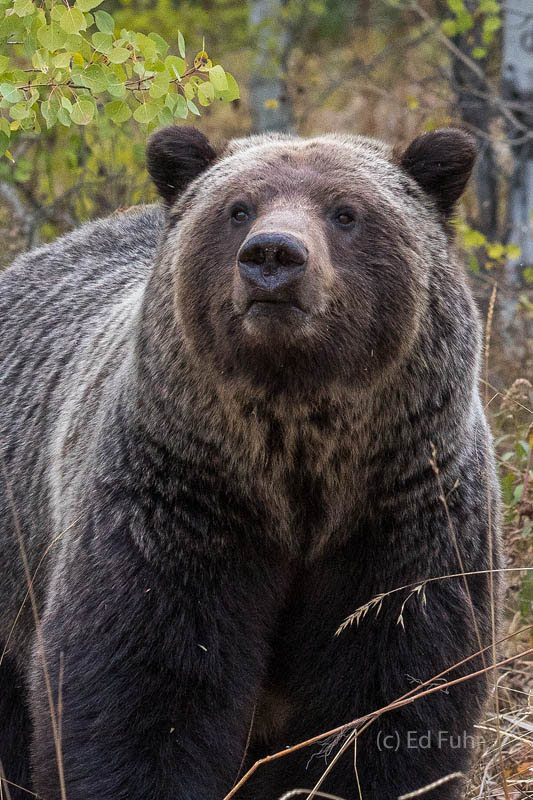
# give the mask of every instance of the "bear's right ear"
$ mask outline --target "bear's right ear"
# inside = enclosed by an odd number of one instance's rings
[[[464,191],[472,170],[476,156],[476,147],[474,137],[460,129],[448,128],[435,130],[418,137],[411,143],[400,157],[401,167],[432,197],[440,211],[448,218],[452,213],[456,202]]]
[[[169,126],[158,131],[152,136],[148,144],[146,157],[148,171],[163,199],[170,205],[180,195],[190,182],[208,168],[218,156],[203,133],[193,127],[179,126]]]

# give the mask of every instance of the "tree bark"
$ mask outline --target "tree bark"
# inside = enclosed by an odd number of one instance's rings
[[[508,265],[508,270],[516,281],[515,273],[519,262],[529,266],[533,265],[533,8],[531,0],[512,0],[512,4],[508,4],[505,16],[502,74],[503,91],[506,98],[523,105],[523,111],[516,111],[516,116],[529,133],[524,136],[524,131],[510,131],[513,160],[513,173],[510,190],[509,213],[508,217],[509,241],[520,246],[522,252],[520,260]]]
[[[255,54],[251,77],[249,98],[253,131],[259,133],[268,131],[289,132],[293,129],[293,116],[291,99],[287,87],[286,76],[292,41],[292,33],[290,21],[284,14],[284,0],[252,0],[250,7],[250,23],[256,35]]]

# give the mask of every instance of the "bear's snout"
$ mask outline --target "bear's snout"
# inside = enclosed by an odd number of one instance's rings
[[[242,279],[247,297],[248,308],[255,303],[273,303],[278,304],[289,303],[296,306],[298,284],[307,267],[308,251],[304,244],[295,237],[281,233],[260,233],[253,236],[243,243],[237,255],[239,272]]]

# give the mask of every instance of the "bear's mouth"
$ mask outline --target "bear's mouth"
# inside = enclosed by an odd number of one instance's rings
[[[251,316],[264,316],[276,318],[283,318],[294,314],[299,315],[304,315],[305,311],[294,301],[274,299],[263,299],[251,299],[248,305],[246,313]]]

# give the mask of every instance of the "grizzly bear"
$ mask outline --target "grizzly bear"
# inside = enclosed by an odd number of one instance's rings
[[[420,136],[403,153],[366,137],[333,134],[307,140],[270,134],[233,141],[218,154],[199,131],[173,126],[152,136],[147,165],[164,202],[95,221],[16,260],[0,282],[0,395],[2,587],[0,591],[0,759],[12,800],[26,798],[28,788],[48,800],[221,800],[258,759],[373,713],[434,677],[430,694],[375,718],[333,763],[351,728],[259,767],[235,794],[238,799],[273,800],[292,790],[309,791],[323,778],[319,789],[346,799],[389,800],[429,785],[428,800],[459,798],[472,755],[473,728],[488,690],[483,675],[437,691],[443,670],[451,680],[491,665],[491,650],[464,661],[491,643],[498,601],[490,571],[499,565],[499,503],[492,448],[477,387],[481,327],[465,277],[455,257],[451,216],[472,169],[476,151],[468,133],[448,128]],[[377,596],[389,592],[354,625],[335,635],[343,620]]]

